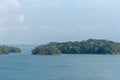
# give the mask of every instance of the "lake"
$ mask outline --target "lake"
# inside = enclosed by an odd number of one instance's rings
[[[52,56],[37,56],[31,55],[30,50],[33,48],[25,47],[21,49],[24,51],[20,54],[14,54],[12,53],[8,55],[1,55],[0,58],[0,80],[120,80],[120,55],[70,55]]]

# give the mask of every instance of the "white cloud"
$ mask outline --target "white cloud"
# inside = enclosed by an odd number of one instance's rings
[[[13,40],[15,38],[19,38],[15,40],[19,41],[18,42],[21,40],[21,41],[25,41],[29,43],[29,39],[33,43],[37,41],[38,41],[38,43],[42,40],[49,40],[53,41],[57,39],[58,40],[70,40],[74,39],[77,40],[84,37],[90,37],[97,36],[95,37],[107,36],[111,36],[112,30],[118,30],[119,33],[119,29],[115,29],[113,28],[117,27],[109,26],[118,23],[119,23],[119,12],[118,7],[112,7],[117,3],[112,4],[113,0],[109,1],[107,0],[103,0],[99,1],[95,0],[89,1],[91,0],[72,0],[68,1],[58,0],[0,0],[0,36],[1,40],[3,38],[8,40],[8,41],[5,42],[9,42],[9,40]],[[27,15],[27,21],[30,27],[28,32],[28,27],[25,26],[26,16],[24,15]],[[114,14],[117,14],[116,18],[115,18]],[[13,39],[12,39],[8,37],[11,36]],[[105,24],[111,24],[109,25],[103,25]],[[45,24],[46,25],[41,25],[41,24]],[[77,25],[79,24],[83,24],[81,25]],[[87,25],[83,25],[84,24],[88,24]],[[29,35],[26,37],[24,36]],[[117,2],[117,0],[114,1]],[[23,12],[24,9],[24,13]]]
[[[23,5],[17,0],[0,0],[0,43],[6,44],[9,43],[14,44],[18,43],[22,43],[22,39],[25,39],[27,35],[28,27],[26,26],[24,12],[23,14],[22,8],[23,10]]]
[[[19,23],[23,24],[25,20],[24,14],[17,14],[18,22],[21,22]]]
[[[10,1],[13,5],[14,6],[18,8],[22,7],[22,4],[17,0],[10,0]]]
[[[0,16],[1,14],[0,19],[0,29],[5,31],[3,32],[5,32],[7,26],[7,29],[9,28],[13,28],[17,26],[23,26],[24,20],[25,18],[23,13],[22,12],[21,8],[19,8],[23,5],[17,0],[2,0],[0,4]],[[6,35],[7,33],[7,32],[6,30]],[[5,29],[3,29],[4,27]]]
[[[55,8],[59,9],[57,8],[61,7],[61,3],[59,1],[55,1],[43,0],[30,0],[32,5],[32,7],[38,8],[41,9],[57,9]]]

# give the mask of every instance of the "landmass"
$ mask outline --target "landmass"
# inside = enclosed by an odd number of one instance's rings
[[[21,51],[21,49],[17,47],[9,46],[4,45],[0,45],[0,55],[3,54],[16,53],[20,53]]]
[[[58,42],[51,42],[47,44],[43,45],[41,45],[33,49],[32,52],[33,55],[53,55],[68,54],[120,54],[120,43],[108,40],[100,39],[87,39],[89,40],[80,41],[70,42],[72,41],[66,42],[60,42],[62,43]]]

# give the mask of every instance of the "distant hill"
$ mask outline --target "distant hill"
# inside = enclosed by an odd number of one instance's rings
[[[32,52],[33,55],[53,55],[68,54],[120,54],[120,43],[107,40],[99,39],[89,39],[89,40],[78,42],[80,41],[70,42],[63,42],[61,43],[53,42],[43,45],[41,45],[33,49]]]
[[[2,54],[15,53],[20,53],[21,51],[21,49],[17,47],[10,46],[0,45],[0,56]]]

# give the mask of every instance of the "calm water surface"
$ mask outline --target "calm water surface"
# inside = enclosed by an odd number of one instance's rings
[[[120,80],[120,55],[70,55],[52,56],[38,56],[30,55],[30,48],[23,48],[23,53],[21,54],[17,54],[1,55],[0,58],[0,80]]]

